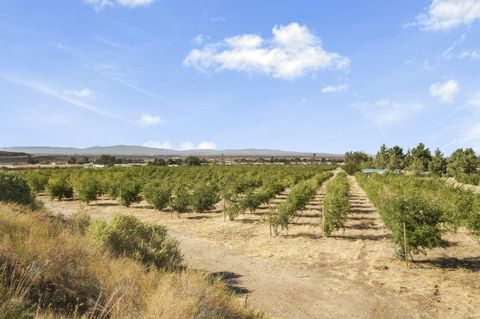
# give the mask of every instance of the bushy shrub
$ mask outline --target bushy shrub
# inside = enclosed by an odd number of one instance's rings
[[[138,218],[131,215],[115,215],[110,223],[104,221],[98,220],[93,221],[88,230],[88,235],[96,241],[102,244],[115,255],[129,257],[136,259],[146,265],[153,265],[158,268],[167,269],[176,269],[181,266],[182,258],[179,248],[179,243],[168,236],[166,227],[159,225],[141,222]]]
[[[132,203],[136,203],[141,201],[141,197],[140,195],[141,189],[141,185],[132,180],[130,180],[125,178],[123,179],[122,179],[118,187],[118,194],[120,201],[120,203],[124,206],[129,207]]]
[[[178,213],[184,213],[188,211],[189,207],[190,199],[190,195],[188,191],[185,187],[181,185],[176,188],[174,194],[175,192],[175,196],[172,198],[171,203],[172,209]]]
[[[147,183],[144,187],[143,191],[145,198],[149,204],[151,204],[154,208],[158,210],[162,210],[168,206],[170,202],[172,193],[172,189],[168,185],[160,183],[156,181],[152,181],[154,182]]]
[[[29,205],[34,203],[34,197],[26,180],[18,176],[2,173],[0,171],[0,202],[8,202],[21,204],[25,205]]]
[[[36,171],[29,173],[27,176],[27,181],[30,187],[34,193],[39,193],[45,191],[46,188],[48,184],[49,176],[46,174],[40,171]]]
[[[261,193],[256,193],[253,191],[248,191],[241,200],[241,204],[244,209],[248,209],[249,211],[253,213],[262,203],[261,197],[259,194]]]
[[[9,280],[0,281],[0,319],[61,318],[120,318],[175,319],[180,318],[203,319],[209,318],[256,319],[264,318],[261,314],[242,306],[219,280],[212,280],[205,274],[188,270],[170,273],[155,267],[146,267],[139,262],[122,254],[118,258],[107,252],[104,245],[93,244],[91,240],[62,226],[70,225],[64,221],[58,222],[52,217],[28,210],[23,213],[3,205],[0,209],[0,266],[1,277]],[[154,244],[148,237],[141,246]],[[121,232],[121,237],[128,235],[128,228]],[[135,230],[131,237],[137,238]]]
[[[74,184],[74,188],[78,195],[79,200],[88,204],[92,201],[96,200],[101,191],[101,186],[95,176],[91,174],[84,174],[75,179]]]
[[[404,235],[403,224],[405,222],[407,242],[407,253],[414,253],[425,252],[425,249],[430,249],[441,246],[443,243],[441,237],[442,232],[439,225],[442,221],[442,213],[440,209],[423,199],[418,197],[413,193],[400,195],[394,198],[385,206],[384,219],[385,224],[392,230],[394,242],[398,245],[400,252],[404,248]]]
[[[329,235],[333,232],[343,227],[348,215],[351,211],[348,194],[349,186],[347,177],[345,173],[338,173],[334,180],[327,186],[323,202],[323,219],[324,223],[323,227],[326,235]]]
[[[56,176],[58,177],[50,177],[48,183],[48,192],[51,198],[57,198],[55,199],[61,200],[64,198],[73,198],[73,189],[71,185],[69,183],[66,177],[60,176]]]
[[[191,204],[194,210],[200,213],[213,209],[215,204],[219,201],[219,197],[217,188],[213,185],[207,184],[200,185],[196,186],[191,196]]]

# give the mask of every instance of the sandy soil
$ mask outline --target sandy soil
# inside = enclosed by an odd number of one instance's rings
[[[408,269],[403,262],[395,258],[395,248],[375,209],[353,177],[349,177],[351,188],[350,200],[352,211],[345,228],[333,236],[323,239],[320,223],[319,209],[325,186],[319,188],[315,197],[304,212],[300,212],[288,231],[282,231],[279,236],[270,237],[268,225],[264,221],[269,208],[284,200],[288,192],[278,195],[272,202],[253,213],[248,213],[233,221],[224,221],[222,213],[218,211],[201,214],[189,213],[172,219],[170,213],[154,211],[144,202],[127,209],[108,199],[102,199],[82,208],[77,201],[52,201],[42,196],[47,209],[68,215],[82,209],[96,218],[109,218],[116,213],[132,213],[144,220],[159,222],[169,227],[170,233],[179,240],[188,265],[221,275],[242,299],[278,318],[474,318],[480,318],[480,244],[475,238],[463,232],[445,235],[449,248],[430,251],[427,256],[415,256],[416,262]]]

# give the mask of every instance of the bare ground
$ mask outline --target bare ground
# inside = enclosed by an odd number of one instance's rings
[[[283,231],[279,236],[270,237],[269,228],[264,219],[269,209],[285,199],[286,193],[281,194],[268,205],[252,213],[244,214],[234,221],[224,221],[222,213],[218,211],[201,214],[191,213],[172,218],[169,213],[154,211],[144,202],[127,209],[108,199],[102,199],[82,208],[77,201],[52,201],[42,196],[47,209],[68,215],[82,209],[96,218],[109,218],[116,213],[132,213],[144,220],[159,222],[169,227],[170,233],[179,240],[187,263],[191,267],[205,270],[223,277],[234,291],[238,293],[242,301],[255,306],[278,318],[474,318],[480,318],[480,245],[476,239],[463,232],[444,236],[450,244],[447,249],[435,249],[426,256],[416,256],[416,261],[408,270],[404,263],[394,257],[395,250],[388,231],[384,228],[377,212],[353,177],[349,177],[351,188],[350,200],[353,211],[344,230],[327,239],[322,237],[319,209],[325,186],[320,187],[314,199],[304,212],[300,212],[288,231]]]

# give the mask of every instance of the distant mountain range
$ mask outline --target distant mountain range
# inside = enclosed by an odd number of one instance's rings
[[[116,156],[221,156],[222,154],[227,157],[301,157],[312,156],[314,152],[309,153],[305,152],[297,152],[266,149],[237,149],[215,150],[206,149],[186,150],[181,151],[168,149],[155,148],[140,146],[118,145],[116,146],[97,146],[85,148],[59,147],[35,146],[5,147],[0,147],[0,151],[13,152],[21,152],[36,155],[65,155],[78,156],[82,155],[89,156],[109,155]],[[315,153],[317,157],[342,157],[344,155],[324,153]]]

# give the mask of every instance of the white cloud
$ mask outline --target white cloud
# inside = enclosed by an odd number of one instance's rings
[[[418,25],[424,29],[429,31],[444,30],[450,29],[462,25],[468,25],[472,23],[477,19],[480,18],[480,1],[476,0],[433,0],[430,5],[426,10],[426,12],[418,16],[416,25]]]
[[[347,91],[349,87],[350,86],[343,84],[339,84],[341,85],[333,86],[326,86],[321,89],[321,92],[324,93],[333,93]]]
[[[171,149],[183,151],[186,150],[198,150],[217,149],[217,145],[213,142],[209,141],[205,141],[201,142],[197,145],[193,144],[192,142],[188,141],[181,143],[179,147],[175,147],[169,142],[168,141],[162,142],[151,140],[149,140],[142,145],[146,147],[147,147],[167,149]]]
[[[120,5],[128,7],[132,7],[147,6],[153,3],[156,0],[117,0],[117,3]]]
[[[205,142],[201,142],[197,147],[197,149],[203,149],[201,150],[210,149],[216,149],[217,147],[215,143],[213,142],[203,141]]]
[[[106,7],[110,7],[116,5],[132,8],[136,7],[147,6],[153,3],[156,0],[83,0],[84,3],[92,5],[97,11],[101,10]]]
[[[464,51],[458,56],[461,59],[468,59],[474,61],[480,60],[480,51],[475,50],[471,51],[468,50]]]
[[[283,79],[295,79],[308,73],[330,68],[335,69],[349,69],[350,59],[335,53],[324,50],[319,39],[305,26],[295,23],[284,26],[274,26],[272,32],[274,37],[270,39],[264,39],[260,36],[255,34],[247,34],[230,37],[225,39],[221,43],[206,44],[200,49],[193,49],[184,60],[184,65],[194,67],[202,71],[213,70],[231,70],[241,72],[264,74]]]
[[[456,95],[458,93],[459,89],[458,83],[454,80],[450,80],[442,83],[435,83],[430,86],[430,94],[435,97],[439,99],[442,102],[447,103],[451,103]]]
[[[142,114],[140,117],[140,119],[138,121],[139,124],[145,126],[155,126],[164,123],[164,121],[158,116],[151,115],[147,114]]]
[[[207,39],[207,37],[202,34],[200,34],[196,36],[192,41],[194,44],[198,45],[202,45]]]
[[[367,121],[374,123],[377,128],[382,129],[383,127],[403,122],[415,113],[422,109],[422,105],[414,103],[401,103],[390,100],[380,100],[372,103],[366,102],[352,105],[361,111]]]
[[[143,144],[143,146],[148,147],[154,148],[169,149],[173,149],[173,147],[171,143],[167,141],[163,142],[153,141],[155,140],[149,140]]]
[[[95,98],[95,95],[93,91],[87,88],[83,89],[77,90],[66,90],[63,92],[67,95],[68,95],[81,98]]]

